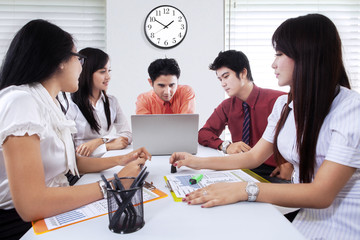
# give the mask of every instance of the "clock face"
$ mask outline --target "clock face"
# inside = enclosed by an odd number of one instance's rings
[[[167,5],[163,5],[157,7],[150,11],[145,20],[144,26],[145,34],[148,40],[155,46],[161,48],[171,48],[176,46],[182,42],[186,35],[188,26],[186,19],[183,13],[178,9],[172,6]]]

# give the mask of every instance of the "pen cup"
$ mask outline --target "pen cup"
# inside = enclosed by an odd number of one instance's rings
[[[109,229],[116,233],[131,233],[136,231],[142,228],[145,224],[144,219],[143,196],[142,186],[124,190],[119,190],[107,189],[107,195],[109,223]],[[120,180],[125,187],[130,185],[128,181],[134,181],[134,178],[120,178]]]

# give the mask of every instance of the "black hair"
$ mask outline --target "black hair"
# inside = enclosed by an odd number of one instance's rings
[[[84,48],[78,52],[86,57],[86,61],[84,62],[82,71],[79,78],[79,88],[77,92],[71,94],[72,101],[77,105],[84,116],[88,122],[92,130],[99,133],[100,129],[100,125],[96,119],[93,111],[94,109],[91,103],[89,98],[93,93],[93,74],[98,70],[104,68],[109,60],[109,56],[103,51],[99,49],[93,48]],[[102,91],[104,98],[103,102],[109,131],[111,125],[111,121],[110,116],[111,116],[109,100],[107,95],[105,91]]]
[[[180,76],[181,71],[178,65],[178,64],[175,59],[169,58],[165,58],[163,59],[158,59],[154,61],[149,65],[148,70],[149,76],[153,83],[159,76],[164,75],[175,75],[178,79]]]
[[[74,42],[72,36],[57,26],[47,21],[41,19],[37,19],[29,22],[18,31],[13,39],[5,56],[0,72],[0,90],[12,85],[19,85],[39,82],[40,83],[53,75],[58,69],[60,63],[68,61],[71,56],[71,52],[74,46]]]
[[[276,127],[274,142],[274,155],[279,165],[281,163],[279,151],[277,147],[277,138],[283,126],[290,111],[288,104],[293,101],[293,108],[296,126],[297,144],[300,161],[300,181],[306,183],[310,183],[314,175],[315,160],[317,142],[319,133],[324,120],[330,110],[333,100],[339,91],[339,86],[350,88],[350,84],[343,64],[341,40],[335,25],[330,19],[320,14],[309,14],[307,15],[289,19],[282,23],[275,31],[272,38],[272,43],[275,50],[284,54],[294,60],[294,67],[292,81],[288,98],[288,103],[284,107],[281,114],[280,119]]]
[[[237,77],[239,78],[240,77],[240,73],[245,69],[247,70],[247,79],[251,81],[253,81],[251,70],[248,58],[247,57],[243,52],[234,50],[229,50],[227,51],[219,52],[218,56],[215,58],[214,62],[209,65],[209,69],[211,70],[215,70],[215,71],[223,67],[227,67],[228,68],[235,72]]]

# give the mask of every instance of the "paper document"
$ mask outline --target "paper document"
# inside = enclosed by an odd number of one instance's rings
[[[204,173],[201,181],[196,184],[191,185],[189,182],[189,179],[198,174],[188,174],[180,175],[182,174],[170,175],[166,176],[168,183],[172,190],[175,194],[177,198],[184,198],[186,194],[187,194],[201,188],[205,187],[214,183],[223,182],[246,182],[250,181],[259,182],[259,181],[242,170],[230,170],[228,171],[220,171],[208,172]]]
[[[106,199],[99,200],[68,212],[44,219],[47,229],[50,230],[61,227],[93,218],[99,216],[103,215],[108,214],[108,208]],[[151,201],[152,200],[161,197],[161,196],[154,192],[146,188],[143,188],[143,202]]]

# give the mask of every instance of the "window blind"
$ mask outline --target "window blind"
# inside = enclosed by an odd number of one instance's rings
[[[79,50],[85,47],[93,47],[105,50],[106,46],[106,4],[105,0],[20,0],[0,0],[0,60],[2,61],[12,39],[17,31],[24,25],[31,20],[41,18],[49,21],[57,25],[74,36],[76,41],[76,45]]]
[[[311,1],[305,0],[277,0],[273,1],[263,0],[225,0],[225,49],[234,49],[242,51],[248,56],[252,70],[255,84],[262,87],[288,91],[288,89],[278,87],[277,80],[274,75],[274,71],[271,67],[275,53],[271,44],[271,38],[273,33],[280,24],[287,19],[310,13],[320,13],[330,18],[337,27],[343,44],[343,56],[346,69],[352,85],[353,89],[360,91],[360,0],[315,0]]]

